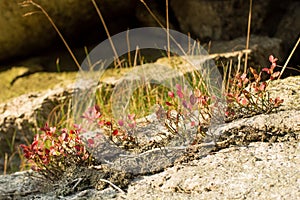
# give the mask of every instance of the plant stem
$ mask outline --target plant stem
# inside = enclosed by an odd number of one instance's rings
[[[96,0],[91,0],[95,8],[100,19],[102,23],[106,33],[109,41],[111,45],[112,49],[114,53],[119,66],[120,68],[121,66],[121,62],[118,55],[113,42],[112,40],[109,32],[103,17],[100,10],[95,1]]]
[[[38,4],[34,2],[31,0],[23,2],[23,6],[25,6],[26,3],[28,3],[32,5],[41,10],[43,14],[44,14],[51,24],[63,42],[70,54],[72,58],[79,70],[81,70],[81,67],[73,52],[64,38],[62,34],[58,28],[55,24],[51,17],[50,17],[45,9]],[[29,13],[27,13],[23,16],[27,16],[33,14],[33,12]]]
[[[281,71],[280,76],[279,74],[278,78],[279,80],[284,71],[287,66],[287,65],[289,62],[296,49],[300,42],[300,35],[298,39],[298,40],[294,46],[294,47],[285,63],[282,70]]]
[[[246,46],[246,50],[250,49],[249,48],[250,34],[251,25],[252,9],[252,0],[250,0],[249,10],[248,23],[247,33]],[[246,53],[245,56],[244,72],[245,74],[247,70],[248,54],[248,53]]]

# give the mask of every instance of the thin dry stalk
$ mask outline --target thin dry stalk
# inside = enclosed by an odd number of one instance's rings
[[[135,53],[133,66],[137,66],[137,60],[139,51],[139,47],[137,45]]]
[[[285,63],[282,70],[281,71],[279,76],[278,79],[280,79],[280,78],[288,64],[292,56],[297,48],[298,44],[299,46],[300,40],[300,35],[298,39],[298,40],[294,46],[294,47]]]
[[[141,4],[142,2],[143,4],[146,8],[155,21],[159,24],[161,28],[167,32],[166,28],[164,26],[160,21],[155,15],[149,7],[145,2],[144,0],[140,0]],[[178,47],[183,54],[183,55],[187,56],[186,52],[182,48],[178,42],[172,37],[173,36],[169,34],[169,38],[172,39],[172,40]]]
[[[171,59],[170,56],[170,39],[169,35],[170,37],[169,28],[169,11],[168,6],[169,8],[168,1],[169,0],[166,0],[166,24],[167,28],[166,26],[167,30],[167,53],[169,60]]]
[[[8,155],[6,152],[5,154],[4,158],[5,156],[4,161],[4,166],[3,175],[6,175],[8,162]]]
[[[114,53],[119,66],[121,67],[121,60],[120,62],[119,57],[115,48],[114,44],[112,40],[106,24],[99,8],[95,1],[96,0],[91,0],[96,10],[99,17],[104,28],[106,33],[111,46]]]
[[[123,190],[111,182],[107,180],[103,179],[99,179],[100,181],[110,184],[110,185],[121,193],[124,194],[126,194]]]
[[[230,61],[229,68],[228,79],[226,88],[226,92],[227,94],[229,90],[230,78],[232,71],[233,60],[231,58]]]
[[[44,14],[55,30],[63,42],[68,51],[72,58],[79,70],[81,70],[81,67],[73,52],[68,44],[64,38],[62,34],[58,28],[55,24],[54,22],[47,12],[43,7],[31,0],[29,0],[21,3],[21,7],[22,6],[24,7],[29,5],[30,4],[39,9]],[[28,13],[27,13],[23,16],[28,16],[33,14],[37,12],[30,12]]]
[[[129,67],[132,67],[131,56],[131,52],[130,54],[131,51],[129,37],[129,30],[127,30],[126,35],[127,45],[128,51],[127,49],[128,55],[128,59]]]
[[[248,22],[247,33],[246,46],[246,50],[250,49],[249,48],[250,36],[251,23],[252,13],[252,0],[250,0],[249,11]],[[244,72],[245,74],[247,70],[248,54],[248,53],[246,53],[245,56]]]

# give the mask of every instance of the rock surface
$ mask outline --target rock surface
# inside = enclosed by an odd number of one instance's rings
[[[30,199],[34,198],[47,199],[76,199],[80,198],[91,199],[95,198],[104,199],[139,199],[142,195],[146,199],[204,199],[208,198],[219,199],[245,198],[254,199],[297,199],[300,194],[299,182],[300,178],[299,168],[300,164],[300,138],[299,77],[291,77],[283,80],[278,80],[271,84],[270,90],[276,90],[286,102],[278,112],[258,115],[248,118],[235,120],[216,129],[214,134],[219,136],[217,150],[213,148],[206,152],[196,150],[191,153],[187,159],[183,159],[172,167],[168,167],[164,171],[151,175],[136,175],[134,179],[128,182],[128,187],[122,187],[123,192],[115,187],[109,187],[103,190],[97,190],[96,188],[78,189],[83,188],[69,183],[59,184],[59,191],[67,190],[67,193],[56,193],[57,189],[48,191],[35,185],[41,180],[35,178],[34,172],[19,172],[15,174],[0,176],[0,199]],[[85,177],[86,171],[81,176]],[[76,177],[80,176],[80,170]]]
[[[286,49],[291,50],[291,48],[294,44],[299,36],[299,32],[295,31],[296,30],[300,30],[300,20],[299,22],[300,16],[300,3],[298,2],[294,2],[286,8],[287,10],[288,15],[285,15],[281,20],[278,25],[278,28],[275,34],[275,37],[281,38]]]
[[[185,33],[190,32],[194,35],[202,39],[219,40],[229,40],[246,35],[249,6],[248,2],[238,0],[228,1],[217,1],[193,0],[181,1],[171,0],[170,4],[179,23],[181,30]],[[264,22],[270,1],[265,1],[261,0],[253,3],[252,24],[252,33],[256,33],[260,31],[264,25]]]
[[[182,163],[166,169],[162,172],[152,175],[148,175],[138,176],[129,183],[128,187],[121,190],[110,187],[104,190],[90,189],[85,189],[78,191],[74,190],[75,186],[71,185],[71,186],[59,184],[59,188],[69,188],[73,186],[73,191],[67,195],[57,194],[55,190],[50,190],[50,185],[45,183],[44,187],[48,189],[47,193],[43,188],[43,184],[36,185],[39,180],[35,178],[34,172],[20,172],[12,175],[0,176],[0,185],[2,189],[0,192],[0,198],[5,199],[30,199],[34,198],[45,199],[76,199],[80,198],[91,199],[139,199],[142,195],[144,199],[208,199],[231,199],[236,198],[257,199],[297,199],[300,194],[299,182],[300,178],[299,168],[300,164],[300,114],[298,110],[296,115],[291,112],[291,118],[295,117],[296,123],[286,123],[294,127],[286,131],[292,135],[281,136],[285,131],[281,127],[276,141],[263,142],[254,140],[247,145],[243,144],[237,145],[233,143],[226,148],[203,155],[197,159]],[[290,111],[285,111],[285,116],[281,113],[276,113],[272,114],[276,120],[285,120]],[[268,116],[259,115],[253,118],[261,118],[266,120]],[[281,125],[278,123],[274,123],[274,128]],[[242,129],[239,133],[242,135],[244,133]],[[254,120],[249,117],[248,121]],[[227,128],[230,129],[230,122]],[[85,171],[82,177],[86,176]],[[247,127],[251,127],[250,123]],[[261,125],[264,126],[263,121]]]
[[[270,64],[268,60],[268,55],[273,55],[279,59],[279,60],[283,60],[284,54],[281,47],[282,46],[282,42],[280,39],[276,38],[272,38],[264,36],[251,35],[249,46],[249,47],[252,51],[250,55],[249,56],[251,64],[252,67],[256,67],[258,68],[265,67],[269,67]],[[221,41],[212,42],[211,44],[210,53],[220,53],[236,51],[245,49],[246,47],[246,38],[244,37],[240,37],[229,41],[225,41],[219,42]]]

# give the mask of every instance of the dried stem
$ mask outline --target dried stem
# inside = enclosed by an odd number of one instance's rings
[[[249,12],[248,21],[247,35],[246,44],[246,50],[250,49],[249,48],[250,36],[251,23],[252,13],[252,0],[250,0]],[[247,70],[248,54],[248,53],[246,53],[245,56],[244,72],[245,74]]]
[[[279,80],[284,71],[287,66],[287,65],[289,62],[296,49],[300,42],[300,35],[298,39],[298,40],[294,46],[294,47],[285,63],[282,70],[281,71],[279,76],[278,78]]]
[[[94,6],[101,21],[106,33],[111,46],[114,53],[119,66],[121,67],[121,62],[118,55],[113,42],[112,40],[109,32],[103,17],[99,8],[95,1],[96,0],[91,0]]]
[[[169,28],[169,11],[168,6],[169,8],[168,4],[168,0],[166,0],[166,21],[167,37],[167,55],[170,61],[170,39],[169,35],[170,37]]]
[[[27,0],[29,1],[25,1],[20,5],[25,6],[29,4],[30,4],[34,6],[40,10],[41,10],[43,14],[44,14],[51,24],[63,42],[66,47],[72,58],[79,70],[81,70],[81,67],[73,52],[68,44],[64,38],[62,34],[58,28],[55,24],[54,22],[47,12],[43,7],[31,0]],[[33,14],[37,12],[29,12],[31,13],[27,13],[23,16],[28,16]]]

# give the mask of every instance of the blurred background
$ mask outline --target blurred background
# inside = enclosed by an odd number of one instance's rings
[[[37,8],[31,5],[24,7],[20,5],[24,0],[0,1],[0,69],[4,70],[13,66],[30,66],[36,68],[32,70],[57,71],[57,61],[58,57],[61,71],[77,70],[63,43],[43,13]],[[246,48],[242,41],[236,42],[236,38],[246,38],[249,8],[249,1],[239,0],[169,0],[169,20],[170,28],[191,35],[193,39],[198,39],[204,47],[210,48],[214,52],[231,51]],[[262,51],[264,59],[267,61],[269,54],[274,54],[281,62],[285,61],[299,36],[300,24],[300,2],[293,0],[282,1],[278,0],[257,0],[253,2],[251,28],[251,35],[263,37],[263,40],[253,40],[252,47],[257,44],[257,48],[270,46]],[[74,51],[80,63],[86,55],[84,47],[89,51],[107,37],[102,24],[93,5],[90,0],[67,0],[63,1],[57,0],[48,1],[42,0],[34,0],[45,9]],[[143,1],[135,0],[120,1],[114,0],[96,0],[111,35],[137,27],[160,26],[151,15],[145,5],[146,4],[164,26],[166,22],[166,1],[158,0],[147,0]],[[296,67],[299,63],[299,47],[289,65]],[[287,70],[286,75],[296,75],[300,72]],[[261,41],[269,43],[261,45]],[[23,14],[32,13],[24,17]],[[235,41],[232,45],[229,41]]]

